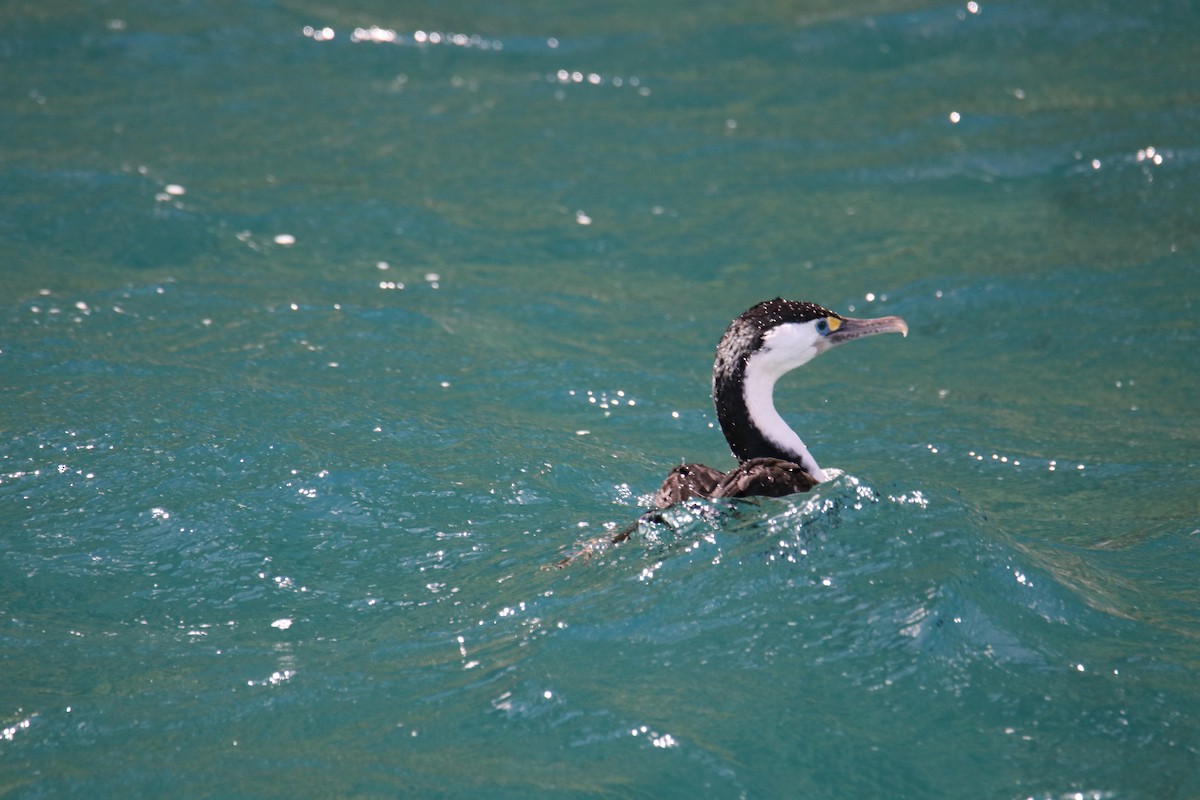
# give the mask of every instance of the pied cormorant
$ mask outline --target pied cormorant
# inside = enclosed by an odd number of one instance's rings
[[[780,497],[808,490],[829,478],[800,438],[775,409],[775,381],[838,344],[878,333],[908,334],[908,324],[897,316],[874,319],[851,319],[810,302],[776,298],[748,309],[731,322],[717,347],[713,365],[713,401],[721,428],[739,465],[726,474],[702,464],[683,464],[673,469],[654,496],[654,509],[661,509],[692,498]]]
[[[907,322],[895,316],[872,319],[849,319],[813,303],[778,298],[757,304],[733,320],[718,344],[713,370],[712,393],[719,424],[738,465],[726,474],[702,464],[683,464],[673,469],[652,499],[657,510],[691,498],[777,497],[805,491],[829,479],[798,435],[782,418],[774,406],[773,390],[777,379],[835,346],[851,340],[882,333],[908,334]]]
[[[858,338],[884,333],[908,334],[907,322],[896,316],[868,319],[847,318],[813,303],[778,298],[757,304],[733,320],[718,343],[713,371],[712,394],[720,427],[738,464],[727,474],[702,464],[684,463],[671,471],[652,499],[653,508],[641,519],[661,519],[660,511],[682,501],[695,498],[779,497],[806,491],[829,479],[795,431],[786,423],[775,408],[773,394],[777,379],[837,345]],[[613,544],[627,540],[638,527],[640,520],[602,541]],[[561,569],[579,557],[589,557],[597,543],[587,543],[583,550],[556,563]]]

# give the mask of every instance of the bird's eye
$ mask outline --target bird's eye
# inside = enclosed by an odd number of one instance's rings
[[[827,336],[839,330],[843,320],[839,317],[826,317],[818,320],[816,324],[816,330],[822,336]]]

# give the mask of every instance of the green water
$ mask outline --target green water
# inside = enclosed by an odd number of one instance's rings
[[[1200,245],[1200,12],[1193,3],[1022,3],[472,4],[136,3],[12,3],[0,9],[0,546],[0,795],[7,797],[782,797],[1189,798],[1200,792],[1200,521],[1196,390]],[[707,514],[696,508],[568,570],[541,570],[605,531],[637,519],[644,498],[681,459],[729,465],[707,393],[714,344],[729,320],[754,302],[782,294],[857,316],[903,315],[912,333],[842,347],[780,382],[777,403],[836,479],[814,493]]]

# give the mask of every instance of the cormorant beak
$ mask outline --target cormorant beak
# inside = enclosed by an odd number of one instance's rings
[[[887,333],[897,333],[907,337],[908,329],[907,323],[901,318],[897,316],[890,316],[881,318],[867,319],[842,318],[839,325],[829,333],[827,338],[831,345],[835,345],[858,338]],[[835,320],[830,319],[831,328]]]

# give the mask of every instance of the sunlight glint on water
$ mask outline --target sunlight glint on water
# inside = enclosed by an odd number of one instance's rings
[[[0,782],[7,796],[935,797],[1118,798],[1186,797],[1197,780],[1197,505],[1195,141],[1196,16],[1183,5],[972,4],[530,7],[373,9],[129,5],[89,10],[52,2],[0,12],[5,268],[0,271],[0,544]],[[779,382],[776,404],[835,479],[806,495],[736,504],[688,503],[562,569],[544,569],[633,523],[665,473],[683,460],[729,465],[708,393],[714,344],[734,314],[771,296],[813,300],[845,314],[904,316],[912,334],[892,348],[869,342],[825,356]]]

